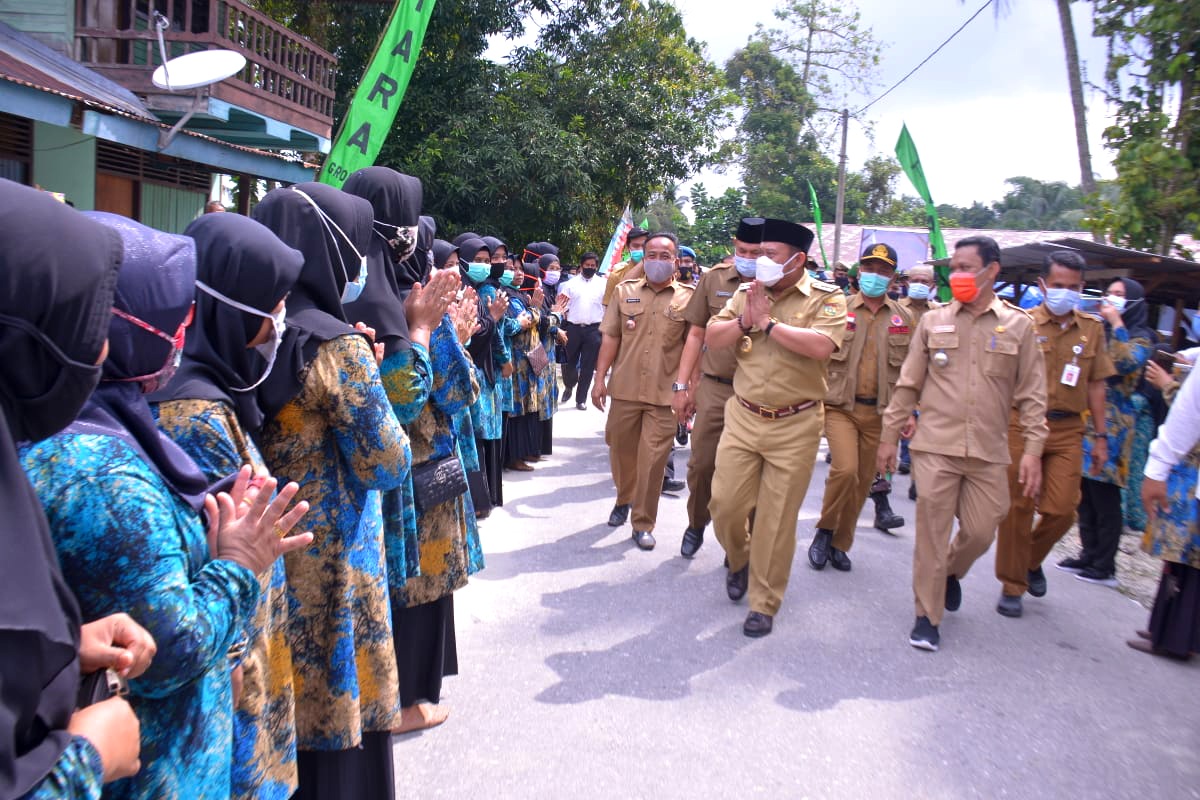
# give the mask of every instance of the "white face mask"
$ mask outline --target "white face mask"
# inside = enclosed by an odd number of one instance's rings
[[[268,362],[265,370],[258,380],[250,386],[242,388],[229,386],[231,391],[240,392],[247,392],[255,389],[264,382],[271,372],[286,329],[286,307],[280,310],[278,315],[272,313],[264,312],[236,301],[211,288],[201,281],[196,280],[196,287],[200,290],[221,302],[246,313],[271,320],[273,329],[272,339],[258,345],[254,349]]]
[[[350,238],[315,202],[311,197],[301,190],[291,186],[291,190],[302,196],[317,212],[328,234],[335,242],[335,248],[345,281],[340,299],[343,304],[351,303],[359,298],[366,284],[368,272],[367,255],[361,254]],[[360,266],[356,280],[350,281],[340,247],[336,246],[335,230],[348,245],[360,262]]]
[[[797,255],[793,254],[788,260],[781,264],[764,255],[759,257],[756,261],[756,268],[755,279],[769,287],[773,286],[777,283],[786,275],[785,269]]]
[[[547,285],[554,286],[560,281],[561,275],[561,270],[549,270],[544,274],[543,282]]]
[[[1114,307],[1119,312],[1124,312],[1128,300],[1123,296],[1113,294],[1109,294],[1104,297],[1105,302]]]

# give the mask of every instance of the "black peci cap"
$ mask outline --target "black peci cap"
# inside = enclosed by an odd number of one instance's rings
[[[749,217],[741,219],[734,237],[738,240],[748,244],[760,244],[762,240],[763,227],[765,220],[759,217]]]
[[[814,232],[799,224],[782,220],[768,218],[764,220],[762,236],[762,242],[778,242],[794,246],[807,253],[815,237]]]

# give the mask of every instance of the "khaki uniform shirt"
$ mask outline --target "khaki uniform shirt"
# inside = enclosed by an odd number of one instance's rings
[[[738,366],[734,378],[734,392],[745,400],[762,406],[778,408],[824,399],[827,391],[826,380],[827,361],[818,361],[796,354],[756,329],[733,345]],[[768,289],[771,301],[770,316],[782,324],[814,330],[830,338],[836,347],[842,345],[846,324],[846,297],[837,285],[816,280],[806,270],[796,285],[777,293]],[[734,320],[745,310],[747,284],[738,290],[721,311],[709,321]],[[743,347],[746,337],[750,342],[749,353]]]
[[[634,262],[630,261],[622,261],[615,266],[607,273],[605,290],[603,299],[603,303],[606,307],[610,303],[612,296],[619,284],[625,280],[624,276],[626,272],[634,266]]]
[[[688,326],[683,313],[694,292],[694,286],[673,281],[657,292],[644,277],[623,282],[617,286],[600,327],[601,333],[619,339],[619,347],[608,385],[608,392],[613,399],[639,402],[670,407],[673,397],[671,387],[676,379]]]
[[[722,264],[709,269],[703,274],[685,311],[685,317],[690,324],[702,328],[706,327],[709,319],[719,313],[737,290],[743,279],[733,266]],[[701,356],[700,367],[702,373],[726,379],[732,379],[737,365],[736,348],[724,348],[710,349],[705,345]]]
[[[887,299],[874,315],[867,307],[860,292],[848,298],[846,334],[841,346],[833,354],[829,365],[828,390],[825,399],[827,405],[851,412],[856,397],[877,399],[878,413],[882,415],[890,400],[915,329],[911,316],[902,306],[901,302]]]
[[[1010,408],[1017,408],[1024,441],[1024,454],[1040,456],[1049,431],[1046,422],[1046,371],[1036,338],[1034,320],[1025,312],[996,298],[977,318],[957,300],[926,313],[919,324],[886,414],[881,441],[896,444],[902,427],[919,401],[922,415],[910,449],[951,456],[975,458],[998,464],[1009,464],[1008,429]]]
[[[899,299],[898,304],[909,313],[912,319],[912,325],[914,329],[924,315],[924,314],[940,305],[936,300],[923,300],[919,301],[907,296]]]
[[[1082,312],[1074,311],[1065,326],[1055,321],[1046,306],[1042,304],[1031,310],[1030,314],[1036,324],[1036,337],[1046,365],[1047,410],[1081,414],[1088,410],[1088,382],[1105,379],[1117,373],[1107,350],[1103,323]],[[1073,364],[1080,369],[1073,387],[1063,383],[1066,367]]]

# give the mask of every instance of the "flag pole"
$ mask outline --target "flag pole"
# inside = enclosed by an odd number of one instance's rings
[[[835,263],[840,260],[840,252],[841,236],[844,212],[847,152],[848,122],[849,113],[847,109],[843,109],[841,116],[842,138],[838,174],[838,189],[836,205],[834,246],[835,256]]]

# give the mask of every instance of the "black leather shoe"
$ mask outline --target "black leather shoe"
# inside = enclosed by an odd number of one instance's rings
[[[836,570],[844,572],[849,572],[852,567],[851,561],[846,553],[836,548],[830,547],[828,560],[830,565]]]
[[[997,606],[997,612],[1004,616],[1012,618],[1018,618],[1022,616],[1023,610],[1021,597],[1002,594]]]
[[[666,493],[667,492],[674,493],[682,491],[686,485],[684,481],[669,479],[664,479],[662,486],[662,492]]]
[[[962,600],[962,596],[961,585],[956,577],[948,575],[946,579],[945,604],[945,610],[953,612],[960,608]]]
[[[818,570],[823,570],[829,558],[829,553],[832,536],[832,531],[825,529],[817,529],[817,532],[808,550],[808,558],[811,568]]]
[[[634,531],[631,536],[640,549],[648,551],[655,549],[656,541],[651,532],[647,531]]]
[[[726,585],[728,598],[735,602],[740,601],[747,591],[748,587],[748,574],[749,566],[747,562],[747,565],[736,572],[731,570],[727,572]]]
[[[902,475],[907,475],[911,473],[911,462],[901,461],[898,465],[897,472]]]
[[[918,498],[918,494],[916,485],[914,481],[910,483],[910,487],[908,491],[908,496],[910,500],[915,502]]]
[[[608,525],[612,527],[620,527],[627,521],[631,508],[631,504],[621,504],[615,505],[608,520]]]
[[[1047,581],[1046,576],[1041,566],[1033,570],[1029,570],[1027,574],[1027,582],[1029,594],[1034,597],[1043,597],[1047,592]]]
[[[677,423],[677,429],[675,437],[676,442],[681,446],[686,446],[688,442],[690,433],[686,425],[682,423]]]
[[[743,632],[746,637],[757,638],[763,637],[771,633],[773,626],[773,616],[757,612],[751,611],[746,618],[743,628]]]
[[[685,530],[682,541],[681,548],[681,555],[685,558],[691,559],[702,546],[704,539],[704,529],[698,530],[690,527]]]

